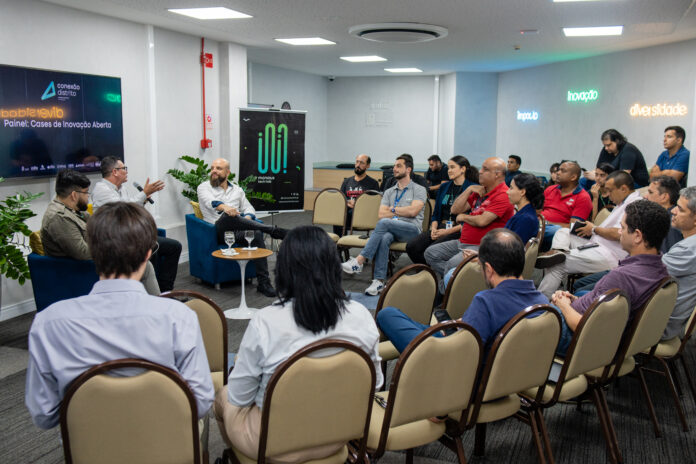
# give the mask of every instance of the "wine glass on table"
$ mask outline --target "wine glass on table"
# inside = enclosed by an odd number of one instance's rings
[[[254,239],[255,235],[255,231],[253,230],[246,230],[244,233],[244,237],[248,243],[248,246],[243,250],[252,251],[250,250],[255,250],[256,248],[251,246],[251,243]]]
[[[233,249],[231,248],[235,241],[235,235],[233,231],[225,231],[224,234],[224,240],[227,245],[228,245],[228,249],[224,250],[223,254],[230,256],[234,255],[235,253]]]

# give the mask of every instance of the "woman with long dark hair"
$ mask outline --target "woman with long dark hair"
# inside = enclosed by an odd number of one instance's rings
[[[544,191],[539,180],[534,175],[526,173],[521,173],[514,177],[507,192],[508,197],[511,203],[516,207],[517,211],[515,215],[509,219],[504,227],[517,233],[525,244],[533,237],[537,235],[539,228],[539,221],[537,215],[537,211],[543,210],[544,200]]]
[[[228,378],[228,385],[217,392],[214,410],[227,445],[233,446],[254,460],[258,451],[261,413],[267,383],[277,367],[298,350],[316,341],[329,338],[346,340],[362,348],[373,359],[377,376],[376,388],[383,382],[378,351],[379,334],[373,317],[363,305],[347,298],[342,288],[340,260],[335,245],[323,230],[314,226],[302,226],[291,229],[281,244],[275,270],[275,278],[278,300],[257,312],[251,319],[241,342],[234,367]],[[285,463],[299,462],[328,456],[338,450],[344,444],[335,444],[273,457]]]
[[[424,255],[426,248],[434,243],[440,243],[458,238],[461,230],[461,225],[456,223],[456,216],[450,213],[451,206],[456,198],[471,185],[478,184],[478,170],[470,164],[467,158],[463,156],[454,156],[447,162],[447,170],[450,181],[445,183],[438,189],[431,221],[430,230],[424,231],[407,243],[406,250],[409,257],[414,263],[427,264]],[[448,227],[447,221],[451,222]]]

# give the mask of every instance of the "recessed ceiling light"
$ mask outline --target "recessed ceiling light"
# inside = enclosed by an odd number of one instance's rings
[[[387,59],[379,56],[372,55],[370,56],[350,56],[340,57],[341,60],[352,62],[376,62],[387,61]]]
[[[174,9],[169,9],[168,11],[202,20],[219,19],[232,19],[251,18],[252,16],[233,10],[223,7],[212,7],[208,8],[196,8]]]
[[[310,37],[308,38],[292,38],[274,39],[277,41],[288,44],[293,45],[301,46],[312,45],[332,45],[336,43],[319,37]]]
[[[602,1],[600,0],[554,0],[552,1],[556,3],[567,2],[585,2],[598,1]]]
[[[389,72],[396,73],[415,73],[424,72],[420,69],[416,68],[384,68],[384,70]]]
[[[602,36],[615,36],[622,35],[623,26],[604,26],[600,27],[569,27],[563,28],[563,33],[568,37],[579,37]]]

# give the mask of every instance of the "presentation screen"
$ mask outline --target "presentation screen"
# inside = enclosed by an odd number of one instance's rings
[[[67,168],[83,172],[98,171],[102,157],[111,155],[123,159],[123,132],[120,78],[26,68],[0,64],[0,178],[52,176],[59,170]]]

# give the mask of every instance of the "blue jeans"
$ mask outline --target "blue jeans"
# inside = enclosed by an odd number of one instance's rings
[[[401,220],[389,219],[385,218],[379,220],[361,254],[364,258],[374,259],[374,278],[380,280],[385,280],[387,276],[389,249],[391,243],[395,241],[406,242],[415,237],[420,233],[419,227]]]
[[[558,345],[557,344],[556,355],[561,357],[565,357],[565,355],[572,339],[574,333],[568,326],[566,322],[560,309],[555,306],[551,304],[550,306],[558,313],[561,319],[561,333]]]
[[[377,313],[377,324],[385,335],[400,353],[404,351],[408,344],[429,326],[412,320],[397,308],[393,307],[385,307]],[[442,333],[438,332],[432,336],[438,337],[442,337]]]
[[[539,251],[542,252],[550,250],[553,238],[556,232],[562,228],[561,226],[554,224],[547,223],[545,227],[545,231],[544,235]]]

